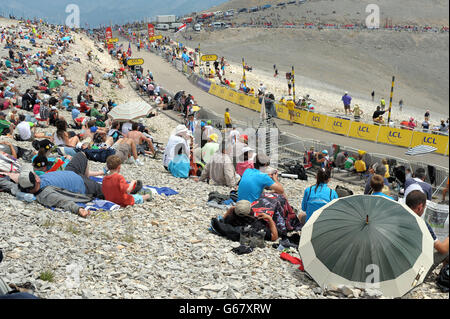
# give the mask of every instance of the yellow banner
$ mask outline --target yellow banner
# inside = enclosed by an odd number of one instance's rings
[[[211,55],[202,55],[201,60],[202,61],[207,62],[216,61],[218,58],[218,56],[214,54],[209,54]]]
[[[409,130],[394,128],[384,126],[380,128],[377,142],[405,147],[409,147],[410,145],[413,132]]]
[[[148,39],[152,42],[156,41],[154,40],[159,40],[163,38],[163,37],[162,35],[159,35],[151,37]]]
[[[252,96],[248,96],[248,102],[247,107],[258,112],[261,112],[261,104],[259,104],[259,102],[258,98]]]
[[[436,153],[445,154],[446,154],[447,148],[449,141],[449,137],[447,136],[428,133],[418,132],[414,132],[411,144],[411,148],[420,145],[427,145],[432,146],[437,148],[437,149]]]
[[[227,98],[227,94],[228,96],[227,91],[229,91],[225,88],[221,86],[219,86],[217,94],[217,96],[221,98],[226,100]]]
[[[352,122],[349,135],[351,137],[372,141],[376,141],[377,139],[378,132],[380,128],[380,126],[369,124],[362,123],[358,122]]]
[[[241,93],[237,93],[238,95],[237,104],[241,105],[242,106],[247,107],[249,104],[249,96],[245,95],[247,94]]]
[[[306,119],[305,125],[307,125],[307,126],[319,129],[324,129],[326,125],[328,117],[329,116],[323,115],[325,114],[320,114],[312,112],[309,112]]]
[[[211,83],[211,84],[210,88],[209,93],[215,96],[218,96],[218,94],[220,86],[216,85],[215,83]]]
[[[343,135],[347,135],[352,121],[339,118],[329,117],[328,118],[327,123],[324,128],[327,131],[334,133]]]
[[[277,104],[275,105],[276,109],[278,118],[290,121],[289,111],[288,107],[282,104]],[[308,112],[304,110],[294,109],[294,123],[300,124],[304,125],[306,121],[307,115],[308,117]]]
[[[230,102],[235,104],[239,104],[239,93],[233,90],[229,89],[228,88],[226,96],[226,100]]]
[[[136,59],[130,59],[127,61],[127,65],[130,66],[140,65],[144,64],[144,60],[140,58]]]

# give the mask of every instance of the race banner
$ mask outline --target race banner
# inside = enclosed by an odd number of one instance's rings
[[[113,49],[111,48],[115,48],[114,47],[113,43],[109,43],[109,40],[112,39],[112,29],[111,27],[107,27],[106,29],[106,33],[105,35],[107,43],[108,50]]]
[[[148,26],[148,34],[149,40],[150,42],[154,42],[156,40],[152,39],[155,35],[154,30],[154,25],[149,23]]]

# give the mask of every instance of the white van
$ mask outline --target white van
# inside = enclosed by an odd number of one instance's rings
[[[167,24],[157,24],[155,28],[157,30],[169,31],[170,30],[170,26]]]
[[[193,28],[194,28],[194,31],[199,32],[201,31],[201,25],[199,24],[195,24]]]
[[[214,15],[217,17],[221,17],[225,14],[221,11],[217,11],[213,13],[215,14]]]
[[[223,22],[214,22],[213,24],[212,22],[212,26],[214,29],[218,29],[225,28],[226,24]]]

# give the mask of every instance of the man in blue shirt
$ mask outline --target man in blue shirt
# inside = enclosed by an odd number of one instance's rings
[[[352,98],[349,94],[348,96],[348,92],[345,92],[344,96],[342,98],[342,102],[343,100],[345,113],[347,115],[348,112],[350,112],[350,110]]]
[[[284,194],[284,190],[283,186],[279,183],[278,179],[278,175],[276,172],[270,175],[261,172],[260,170],[268,167],[270,163],[270,159],[266,155],[258,154],[255,160],[254,169],[247,169],[243,175],[241,180],[239,184],[238,193],[238,201],[246,200],[252,203],[253,202],[259,199],[264,189],[268,188],[279,194]]]
[[[75,120],[81,113],[78,108],[81,106],[78,104],[76,104],[72,111],[72,118],[75,122]]]
[[[437,237],[430,225],[426,222],[427,227],[434,241],[434,250],[435,248],[434,256],[434,261],[432,266],[428,272],[427,276],[429,276],[436,267],[444,261],[448,263],[449,245],[449,237],[447,236],[445,240],[441,242]],[[415,190],[410,192],[406,198],[406,205],[415,213],[420,217],[424,214],[426,207],[427,199],[426,194],[419,190]],[[447,221],[447,233],[448,231],[448,219]]]
[[[102,172],[89,172],[88,165],[88,160],[86,156],[83,152],[78,152],[72,159],[65,169],[65,171],[58,171],[44,174],[40,178],[33,173],[35,176],[31,176],[31,180],[27,172],[19,176],[19,185],[24,193],[25,192],[35,194],[48,186],[52,186],[66,190],[74,193],[86,195],[97,198],[103,199],[102,186],[89,178],[89,176],[99,176],[105,174]]]

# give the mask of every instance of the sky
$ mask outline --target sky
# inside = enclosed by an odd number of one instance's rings
[[[38,18],[42,18],[51,23],[64,24],[69,18],[69,21],[75,21],[71,18],[76,16],[77,9],[72,9],[67,5],[74,4],[79,8],[79,19],[81,27],[85,27],[87,22],[90,26],[96,26],[108,24],[121,24],[127,22],[141,20],[146,20],[157,15],[173,14],[181,16],[193,12],[201,11],[225,2],[228,0],[126,0],[38,0],[9,0],[2,4],[0,10],[0,14],[7,17],[11,14],[17,17]],[[66,14],[66,8],[69,10]]]

